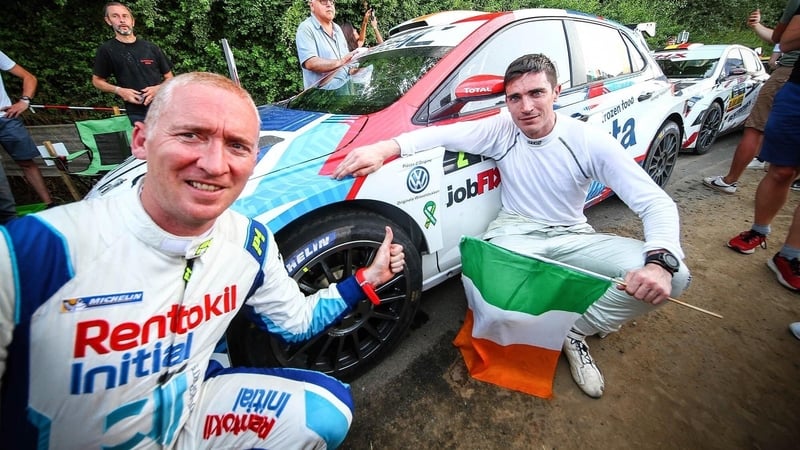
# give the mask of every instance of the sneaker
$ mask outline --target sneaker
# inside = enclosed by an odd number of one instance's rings
[[[569,333],[563,345],[563,351],[566,356],[570,366],[572,377],[584,393],[594,398],[600,398],[604,390],[604,380],[602,375],[588,351],[589,349],[584,339],[577,336],[573,333]]]
[[[800,291],[800,261],[796,258],[790,260],[777,253],[769,260],[767,262],[768,267],[775,273],[780,284],[794,291]]]
[[[729,194],[735,194],[738,184],[735,182],[728,184],[723,181],[723,176],[716,176],[714,177],[707,177],[703,179],[703,184],[706,186],[721,192]]]
[[[758,158],[754,158],[746,167],[748,169],[762,170],[766,168],[766,162],[764,161],[759,160]]]
[[[797,180],[796,180],[791,184],[790,189],[793,191],[800,191],[800,179],[799,179]]]
[[[742,254],[754,254],[755,248],[760,247],[766,250],[766,235],[762,234],[751,229],[743,232],[731,239],[729,241],[726,245],[730,248]]]
[[[800,322],[794,322],[789,325],[790,330],[794,336],[798,339],[800,339]]]

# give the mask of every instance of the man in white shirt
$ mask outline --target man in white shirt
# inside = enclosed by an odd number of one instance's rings
[[[556,113],[554,106],[560,92],[554,65],[545,55],[524,55],[510,64],[504,76],[507,112],[477,120],[420,129],[399,135],[393,139],[355,149],[346,156],[332,175],[338,179],[348,175],[364,176],[378,169],[386,159],[398,155],[405,156],[437,146],[442,146],[494,158],[500,171],[503,187],[501,194],[502,208],[483,238],[518,253],[542,256],[614,278],[624,279],[624,286],[612,287],[575,322],[563,346],[576,382],[587,395],[598,399],[604,393],[604,379],[587,349],[586,336],[607,334],[618,330],[622,324],[652,310],[669,296],[677,296],[689,285],[689,270],[681,261],[683,254],[680,243],[678,210],[673,201],[624,150],[617,141],[602,129]],[[598,233],[588,224],[583,210],[588,189],[593,179],[609,187],[642,219],[645,241]]]

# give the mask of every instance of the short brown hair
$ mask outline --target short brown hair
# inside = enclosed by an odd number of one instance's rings
[[[549,58],[543,54],[528,54],[520,57],[511,62],[505,73],[504,80],[504,87],[518,78],[528,73],[539,73],[544,72],[553,89],[557,86],[557,74],[555,66]]]

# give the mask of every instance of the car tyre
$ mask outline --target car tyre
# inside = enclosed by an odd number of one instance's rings
[[[722,122],[722,108],[719,103],[713,102],[705,114],[694,149],[694,153],[700,155],[707,153],[711,146],[715,141],[719,134],[719,132]]]
[[[385,235],[384,226],[391,225],[394,235],[394,242],[404,246],[405,269],[390,281],[375,289],[382,301],[379,306],[365,299],[359,302],[352,311],[325,332],[301,344],[288,344],[258,327],[241,310],[232,323],[227,334],[228,351],[232,365],[254,367],[291,367],[319,371],[344,380],[355,379],[388,354],[405,336],[419,305],[422,285],[422,261],[416,246],[404,230],[394,223],[374,213],[354,209],[320,216],[276,237],[285,262],[302,260],[302,264],[286,264],[289,275],[298,282],[301,290],[307,295],[353,274],[357,268],[367,266],[372,260]]]
[[[660,187],[664,187],[667,183],[675,167],[680,149],[681,141],[681,133],[677,124],[672,121],[667,121],[661,127],[651,143],[650,148],[643,167],[650,176]]]

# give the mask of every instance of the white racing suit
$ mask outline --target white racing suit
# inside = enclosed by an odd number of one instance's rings
[[[132,449],[137,448],[334,448],[344,440],[354,414],[349,386],[321,373],[292,369],[226,369],[208,360],[239,308],[252,308],[262,321],[260,325],[290,342],[302,341],[321,332],[365,296],[352,277],[306,298],[287,275],[273,238],[264,226],[231,211],[225,212],[206,236],[179,239],[156,226],[142,208],[135,189],[117,197],[79,202],[15,220],[0,229],[0,409],[0,441],[4,448]]]

